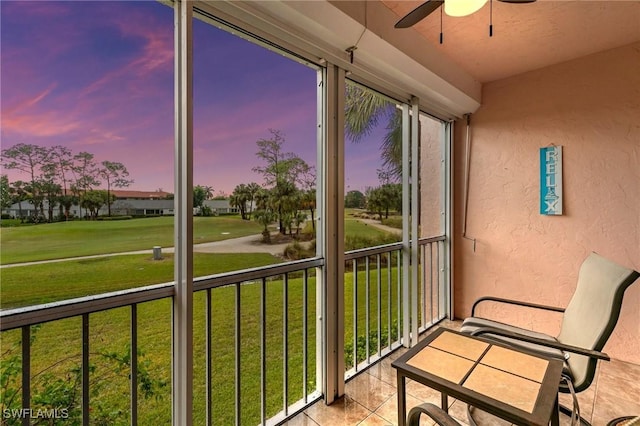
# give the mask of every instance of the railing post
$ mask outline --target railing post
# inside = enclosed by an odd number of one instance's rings
[[[241,388],[241,355],[242,353],[241,348],[242,344],[241,339],[241,323],[242,319],[241,312],[241,283],[239,282],[234,285],[235,291],[235,309],[234,330],[235,340],[234,338],[235,354],[235,369],[234,373],[235,381],[235,425],[238,426],[241,424]]]
[[[30,408],[31,372],[31,332],[30,334],[31,326],[27,325],[22,327],[22,337],[21,341],[22,351],[21,358],[22,368],[22,408],[26,410]],[[22,424],[27,426],[30,424],[30,420],[26,415],[22,420]]]
[[[138,403],[138,344],[137,304],[132,304],[131,307],[130,330],[130,337],[131,341],[130,346],[130,391],[131,395],[130,404],[130,426],[137,426],[138,422],[138,409],[137,411]]]
[[[90,367],[89,352],[90,348],[89,341],[89,314],[83,314],[82,317],[82,422],[83,426],[88,426],[90,423],[90,389],[89,385]]]
[[[205,364],[206,386],[205,392],[206,396],[206,425],[213,425],[213,388],[212,384],[213,372],[213,367],[212,358],[213,354],[212,323],[213,309],[211,295],[211,289],[207,288],[205,295],[206,299],[205,310]]]

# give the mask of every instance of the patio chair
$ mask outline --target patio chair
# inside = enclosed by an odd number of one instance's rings
[[[452,417],[439,407],[430,403],[425,403],[412,408],[410,411],[407,418],[407,426],[420,426],[420,418],[423,413],[437,423],[437,425],[444,426],[460,426],[460,423],[453,419]]]
[[[559,388],[560,392],[571,394],[573,399],[573,410],[561,406],[561,411],[572,416],[572,423],[579,419],[581,423],[588,425],[587,421],[580,417],[576,394],[588,388],[594,379],[598,359],[609,360],[608,355],[601,352],[612,332],[618,320],[625,290],[640,276],[638,272],[618,265],[593,252],[587,258],[580,267],[576,289],[566,309],[494,297],[484,297],[477,300],[472,307],[471,317],[464,320],[461,328],[462,332],[492,340],[496,340],[550,357],[558,357],[564,360],[563,380]],[[478,304],[487,301],[510,304],[530,308],[562,313],[562,321],[559,335],[555,337],[492,320],[474,316]]]

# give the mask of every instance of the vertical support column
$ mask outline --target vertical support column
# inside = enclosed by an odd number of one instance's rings
[[[444,248],[444,277],[448,302],[445,306],[447,307],[447,315],[449,319],[453,320],[454,316],[454,296],[452,275],[453,267],[453,249],[452,226],[453,199],[452,195],[453,181],[452,168],[451,164],[453,152],[453,138],[454,122],[445,122],[443,125],[443,150],[444,196],[443,204],[444,208],[444,233],[445,237]]]
[[[193,5],[191,0],[174,0],[175,46],[175,158],[174,239],[175,254],[174,259],[174,284],[172,338],[173,348],[172,371],[172,423],[176,426],[188,426],[192,425],[193,351],[193,204],[192,198],[193,184],[193,133],[192,50],[193,46],[192,33]]]
[[[326,254],[324,237],[325,233],[326,197],[325,181],[326,167],[325,149],[326,131],[325,125],[327,96],[326,83],[326,69],[322,68],[317,71],[317,87],[316,96],[317,100],[316,115],[317,124],[316,135],[316,156],[318,164],[316,178],[316,196],[317,210],[316,231],[316,257],[322,257]],[[316,369],[316,391],[320,391],[326,395],[325,388],[326,379],[324,349],[324,323],[323,319],[324,311],[324,296],[325,268],[315,268],[316,286],[315,297],[316,313],[315,317],[316,343],[315,357]]]
[[[402,339],[403,346],[410,347],[410,114],[409,105],[403,103],[402,108],[402,241],[403,245],[402,254],[402,322],[403,326]]]
[[[324,141],[322,177],[323,181],[322,245],[325,262],[322,286],[323,290],[323,308],[322,312],[323,324],[322,332],[323,338],[323,392],[327,405],[344,394],[344,220],[344,120],[345,70],[329,64],[326,70],[325,87],[324,120],[326,131]]]
[[[419,263],[418,259],[419,247],[419,234],[418,229],[419,207],[419,166],[420,162],[419,153],[420,132],[419,109],[419,105],[418,98],[412,96],[411,103],[411,152],[410,156],[411,174],[410,178],[411,186],[410,212],[411,218],[411,276],[410,280],[411,284],[411,329],[412,337],[411,346],[414,346],[418,341],[418,304],[423,304],[418,291],[418,275]]]

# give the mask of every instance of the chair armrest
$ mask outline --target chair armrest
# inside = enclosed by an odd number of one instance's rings
[[[482,297],[476,300],[472,307],[471,317],[475,317],[475,312],[476,306],[485,301],[490,301],[509,304],[527,307],[546,310],[550,311],[561,312],[561,313],[566,310],[563,308],[545,305],[530,303],[529,302],[513,300],[490,296],[485,296],[487,297]]]
[[[460,424],[451,417],[443,410],[435,405],[430,403],[425,403],[412,408],[409,413],[407,424],[409,426],[420,426],[420,418],[421,414],[424,414],[436,421],[436,424],[442,426],[460,426]]]
[[[491,327],[481,327],[474,331],[471,335],[476,336],[480,336],[484,334],[491,334],[510,338],[536,344],[547,347],[550,347],[564,351],[586,356],[592,358],[610,361],[610,357],[606,353],[570,345],[555,341],[550,341],[531,336],[527,336],[509,331]]]

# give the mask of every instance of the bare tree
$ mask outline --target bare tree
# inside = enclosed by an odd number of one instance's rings
[[[104,161],[101,163],[103,167],[99,171],[99,175],[107,181],[107,198],[108,216],[111,216],[111,206],[112,202],[111,191],[111,186],[120,188],[129,186],[134,181],[131,179],[127,179],[129,174],[126,168],[122,163],[108,161]]]
[[[49,153],[50,161],[56,171],[56,176],[61,186],[63,195],[67,195],[69,173],[72,173],[73,161],[72,151],[63,146],[58,145],[50,148]]]
[[[81,209],[83,206],[82,199],[84,195],[88,191],[101,184],[98,178],[98,167],[94,160],[94,155],[87,152],[81,152],[73,156],[73,162],[72,171],[74,175],[75,181],[71,188],[74,193],[79,199]]]
[[[30,178],[29,187],[30,200],[36,210],[39,206],[42,211],[42,202],[43,196],[40,192],[41,185],[38,184],[42,173],[42,167],[46,165],[49,160],[49,151],[46,149],[37,145],[20,143],[1,151],[1,155],[2,163],[6,169],[13,169],[28,174]]]

